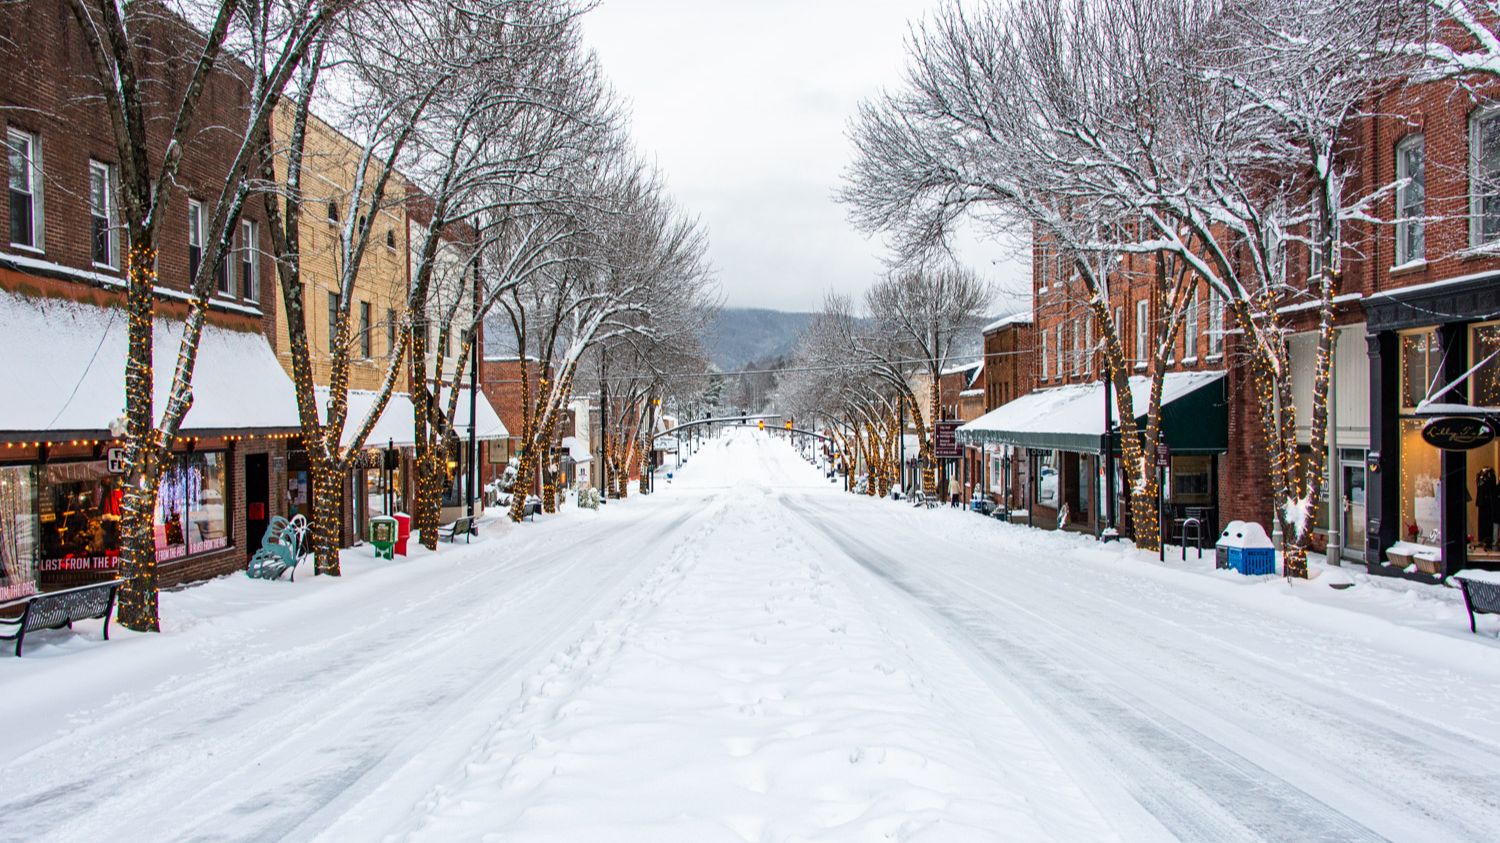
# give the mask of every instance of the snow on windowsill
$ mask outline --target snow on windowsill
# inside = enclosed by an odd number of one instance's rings
[[[110,268],[95,265],[95,270],[83,270],[63,265],[52,261],[11,253],[0,253],[0,263],[8,263],[18,270],[57,274],[96,284],[104,288],[123,289],[127,286],[123,278],[97,271],[103,269],[119,272]],[[263,316],[263,311],[257,306],[249,305],[215,296],[209,303],[213,307],[254,316]],[[193,296],[189,293],[155,284],[152,292],[163,297],[181,301],[191,301]],[[12,244],[12,248],[44,254],[38,250]]]
[[[1408,261],[1404,263],[1392,266],[1388,268],[1388,274],[1395,276],[1414,273],[1426,268],[1428,263],[1425,258]]]

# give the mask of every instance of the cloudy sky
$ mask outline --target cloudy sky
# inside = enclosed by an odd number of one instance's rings
[[[815,311],[829,288],[858,294],[881,270],[882,244],[854,231],[832,196],[853,153],[845,129],[860,100],[900,83],[908,21],[919,18],[935,0],[605,0],[585,18],[585,34],[633,115],[632,134],[640,149],[660,165],[678,202],[704,220],[710,239],[710,255],[729,305]],[[1015,245],[965,237],[961,244],[963,261],[1004,289],[1028,290],[1026,264]],[[1025,303],[1024,296],[1001,296],[993,310],[1007,311]]]

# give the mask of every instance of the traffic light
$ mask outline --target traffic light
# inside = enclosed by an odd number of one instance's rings
[[[793,430],[793,421],[789,418],[785,423],[785,429],[789,431]]]
[[[758,429],[762,431],[765,429],[765,424],[763,419],[758,420]]]

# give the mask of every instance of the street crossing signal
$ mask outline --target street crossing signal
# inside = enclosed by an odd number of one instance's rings
[[[785,423],[785,428],[790,432],[793,428],[793,421],[789,418]]]
[[[758,421],[758,429],[762,431],[765,429],[764,419]]]

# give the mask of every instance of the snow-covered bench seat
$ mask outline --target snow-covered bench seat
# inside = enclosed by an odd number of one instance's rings
[[[108,640],[109,619],[113,611],[117,591],[123,580],[113,580],[78,587],[48,592],[43,592],[4,604],[1,608],[12,608],[23,603],[25,607],[20,616],[12,619],[0,618],[0,625],[13,627],[15,632],[0,635],[0,639],[16,641],[15,656],[21,656],[26,632],[44,629],[71,628],[73,621],[103,617],[103,639]]]
[[[1500,572],[1483,570],[1467,569],[1456,573],[1453,578],[1461,585],[1471,625],[1471,632],[1477,633],[1476,614],[1500,614]]]

